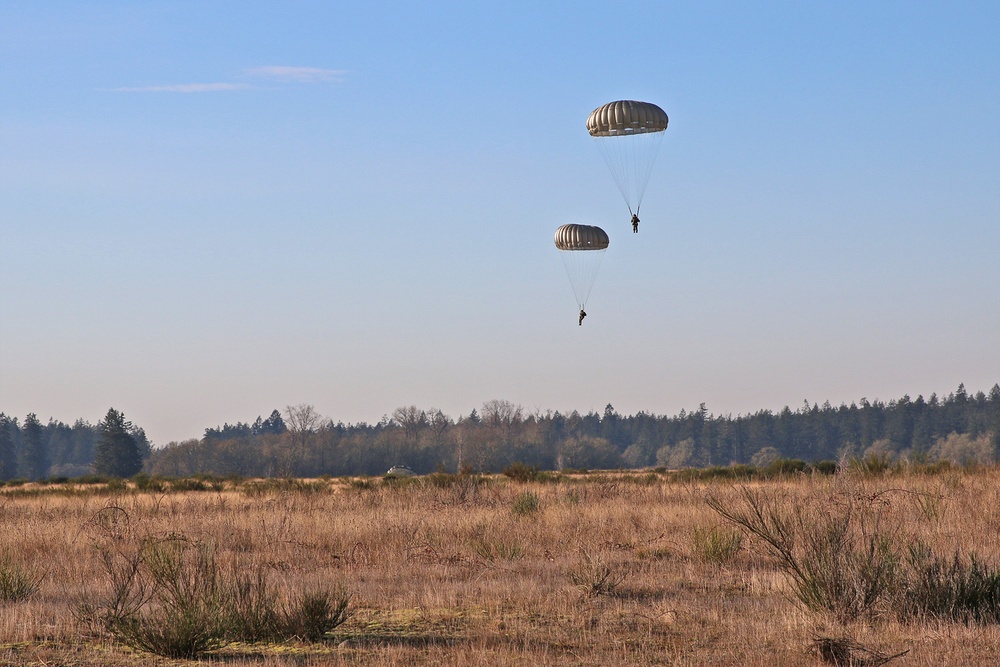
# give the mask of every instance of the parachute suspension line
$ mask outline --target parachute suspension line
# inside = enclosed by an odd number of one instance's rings
[[[631,210],[631,195],[629,187],[628,151],[626,146],[619,145],[628,139],[624,137],[611,137],[603,136],[593,138],[597,145],[602,157],[612,176],[626,204]]]
[[[644,132],[634,134],[593,137],[604,160],[624,200],[631,212],[637,213],[650,179],[653,165],[657,156],[659,147],[662,142],[664,132]]]
[[[561,251],[560,254],[570,282],[578,308],[584,310],[597,277],[605,250],[592,251]]]
[[[664,132],[647,133],[641,138],[645,139],[645,145],[641,153],[637,151],[637,163],[641,161],[642,165],[636,167],[635,178],[636,176],[636,212],[637,214],[643,197],[647,188],[657,156],[665,134]]]

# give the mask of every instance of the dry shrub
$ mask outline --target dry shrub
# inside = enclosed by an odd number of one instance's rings
[[[906,650],[895,654],[888,654],[878,650],[866,647],[847,638],[827,637],[815,637],[812,642],[813,650],[823,661],[836,667],[877,667],[895,659],[906,655],[910,651]]]
[[[270,584],[265,565],[231,561],[228,570],[221,565],[214,547],[176,532],[160,537],[142,535],[133,527],[117,530],[122,514],[103,511],[95,523],[103,532],[96,546],[110,590],[105,596],[87,596],[77,609],[77,618],[94,630],[104,631],[130,647],[173,658],[195,658],[230,641],[278,641],[291,638],[315,641],[347,619],[350,595],[342,589],[322,587],[287,595],[285,604],[279,604],[279,592]],[[109,517],[119,517],[109,530]]]
[[[740,490],[741,503],[735,507],[726,506],[715,496],[707,501],[716,512],[758,538],[792,580],[796,596],[807,608],[830,611],[844,622],[885,612],[904,621],[930,617],[966,623],[1000,623],[1000,567],[984,564],[974,553],[964,556],[957,550],[951,558],[942,557],[914,537],[903,535],[898,518],[890,518],[884,491],[866,495],[845,495],[835,502],[814,497],[808,502],[789,503],[786,498],[744,488]]]
[[[610,594],[623,583],[627,576],[627,572],[609,563],[602,552],[592,552],[586,549],[581,549],[578,560],[568,571],[567,575],[573,585],[578,588],[585,597],[596,597],[602,595]]]
[[[192,543],[182,536],[171,536],[165,539],[145,541],[141,548],[140,575],[149,582],[150,595],[142,606],[114,620],[109,629],[114,636],[131,647],[174,658],[194,658],[223,644],[223,592],[214,553],[207,545]]]
[[[503,469],[502,474],[511,479],[522,483],[536,480],[539,472],[539,468],[520,462],[515,462]]]
[[[811,502],[791,502],[786,498],[744,487],[740,491],[740,503],[734,507],[727,506],[716,496],[708,498],[708,505],[723,517],[759,539],[768,553],[776,559],[792,581],[796,597],[808,608],[829,611],[845,622],[875,613],[894,590],[899,569],[900,555],[897,542],[898,526],[888,524],[879,504],[847,495],[836,499],[813,498]]]
[[[226,587],[225,614],[226,618],[224,625],[228,637],[240,641],[265,641],[277,638],[279,634],[279,618],[276,608],[276,594],[270,583],[264,566],[260,564],[246,567],[234,562]]]
[[[934,555],[929,547],[919,542],[910,546],[905,574],[905,586],[901,594],[900,610],[905,617],[916,618],[923,616],[953,620],[965,623],[1000,623],[1000,569],[984,564],[973,553],[964,559],[957,551],[951,559]]]
[[[325,634],[345,622],[349,615],[348,608],[350,595],[342,589],[331,589],[327,588],[306,591],[293,598],[283,611],[281,624],[281,628],[286,636],[314,642],[321,640]]]

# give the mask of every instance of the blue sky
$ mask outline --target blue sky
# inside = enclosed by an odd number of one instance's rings
[[[113,405],[160,443],[200,436],[204,428],[307,402],[334,421],[375,421],[400,406],[436,407],[455,417],[498,397],[528,409],[673,413],[705,403],[716,414],[937,392],[990,390],[1000,373],[1000,3],[636,2],[617,12],[604,3],[109,2],[0,2],[0,412],[96,422]],[[591,109],[614,99],[643,99],[663,107],[671,119],[643,204],[640,234],[631,235],[625,206],[583,124]],[[569,222],[601,225],[612,237],[582,325],[551,233]]]

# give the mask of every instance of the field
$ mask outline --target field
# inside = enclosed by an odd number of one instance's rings
[[[975,557],[989,569],[1000,563],[1000,469],[791,475],[764,481],[708,480],[654,472],[573,474],[531,482],[495,477],[441,475],[399,480],[316,480],[146,481],[144,490],[118,485],[29,485],[0,487],[0,587],[16,573],[39,585],[20,601],[0,601],[0,665],[184,665],[196,662],[130,649],[94,620],[113,595],[109,562],[142,553],[143,543],[182,545],[176,553],[210,553],[223,578],[250,572],[265,578],[277,597],[287,602],[309,590],[346,590],[350,597],[348,619],[316,640],[229,641],[201,655],[200,661],[236,666],[321,665],[779,665],[874,664],[899,653],[890,666],[1000,665],[1000,626],[995,619],[924,613],[905,608],[918,598],[887,594],[855,609],[804,603],[788,563],[758,535],[740,530],[717,511],[744,512],[756,505],[799,526],[792,554],[801,563],[811,563],[803,544],[828,517],[846,517],[845,544],[835,545],[834,555],[873,543],[899,556],[917,543],[944,559]],[[843,566],[820,560],[821,568]]]

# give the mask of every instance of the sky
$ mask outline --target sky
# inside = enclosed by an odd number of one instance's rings
[[[713,415],[922,395],[989,391],[1000,375],[1000,2],[634,2],[610,12],[606,2],[273,2],[156,0],[88,2],[0,0],[0,411],[12,416],[96,423],[114,406],[159,445],[199,437],[209,428],[304,404],[336,422],[375,422],[402,405],[441,409],[455,419],[493,399],[511,400],[529,412],[615,410],[671,415],[704,404]],[[631,234],[628,210],[583,123],[594,108],[617,99],[644,100],[662,107],[671,118],[645,193],[639,234]],[[600,225],[611,238],[582,324],[552,233],[564,223]]]

